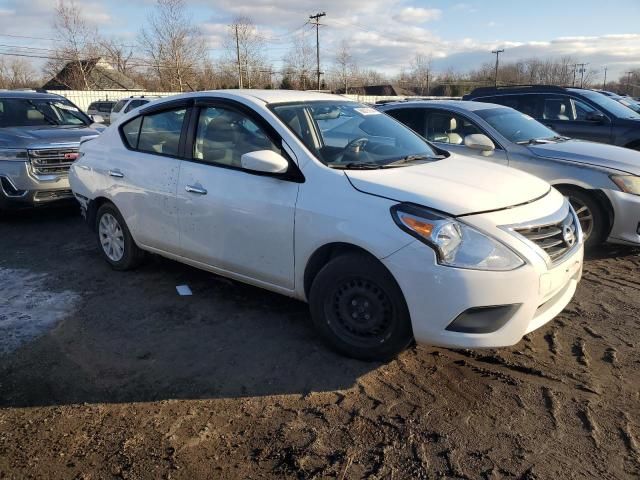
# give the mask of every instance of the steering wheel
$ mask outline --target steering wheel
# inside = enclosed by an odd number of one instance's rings
[[[367,137],[359,137],[349,142],[344,148],[339,158],[336,162],[338,163],[344,161],[344,157],[347,155],[358,155],[362,152],[367,153],[363,150],[369,140]]]

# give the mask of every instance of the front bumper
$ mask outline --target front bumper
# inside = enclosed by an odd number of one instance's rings
[[[614,222],[607,241],[611,243],[634,245],[640,245],[640,196],[613,190],[604,190],[605,195],[610,199],[614,212]]]
[[[0,161],[0,208],[13,208],[30,207],[64,201],[69,201],[74,198],[70,188],[67,174],[36,175],[32,173],[28,162]]]
[[[411,317],[414,336],[417,342],[443,346],[465,348],[510,346],[519,342],[524,335],[544,325],[562,311],[572,298],[582,274],[583,245],[576,249],[559,264],[548,270],[529,264],[509,272],[492,272],[445,267],[438,264],[434,254],[429,247],[417,241],[383,260],[398,282],[404,294]],[[466,333],[447,330],[448,326],[462,314],[470,309],[494,306],[515,306],[504,324],[495,331],[488,333]]]

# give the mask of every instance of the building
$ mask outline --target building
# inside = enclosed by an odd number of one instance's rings
[[[141,91],[144,89],[130,78],[115,69],[101,58],[96,58],[77,61],[72,61],[66,64],[56,76],[44,84],[42,88],[49,90],[112,90],[135,91]]]

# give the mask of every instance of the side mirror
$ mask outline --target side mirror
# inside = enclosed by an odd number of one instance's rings
[[[257,151],[246,153],[241,156],[241,166],[246,169],[258,172],[275,174],[280,173],[285,173],[288,169],[289,165],[287,160],[279,154],[271,150],[261,150]]]
[[[586,120],[590,122],[599,123],[600,123],[604,122],[605,118],[605,117],[602,113],[598,112],[591,112],[586,115]]]
[[[487,156],[492,154],[495,149],[495,145],[490,138],[483,134],[472,134],[465,136],[464,141],[465,146],[474,150],[480,151],[483,155]]]
[[[105,120],[103,116],[99,115],[95,114],[97,115],[91,115],[90,117],[94,124],[95,123],[101,124],[105,123]]]

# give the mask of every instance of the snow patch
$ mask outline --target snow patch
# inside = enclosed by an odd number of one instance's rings
[[[73,309],[80,296],[72,291],[53,292],[47,288],[56,279],[48,274],[37,274],[24,270],[0,268],[0,355],[4,355],[12,352],[24,344],[42,335],[52,328]]]

